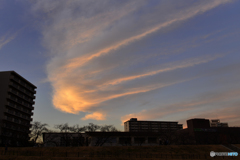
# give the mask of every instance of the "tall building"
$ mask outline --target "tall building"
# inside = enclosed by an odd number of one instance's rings
[[[32,120],[31,116],[33,116],[33,112],[35,102],[34,102],[36,91],[35,92],[36,87],[31,83],[15,72],[13,71],[5,71],[0,73],[0,145],[4,145],[7,144],[11,146],[24,146],[28,142],[31,124],[30,123]]]
[[[127,132],[160,132],[172,130],[173,131],[183,129],[183,128],[182,124],[178,124],[178,122],[162,121],[138,121],[137,118],[131,118],[131,119],[125,122],[124,123],[124,131]]]

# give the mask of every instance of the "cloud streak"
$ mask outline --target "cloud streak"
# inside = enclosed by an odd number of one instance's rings
[[[13,33],[7,33],[1,37],[0,38],[0,49],[5,45],[14,39],[15,39],[19,32],[18,30],[17,32]]]

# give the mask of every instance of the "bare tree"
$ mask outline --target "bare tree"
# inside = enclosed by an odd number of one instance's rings
[[[34,121],[32,124],[30,136],[29,134],[30,138],[30,141],[31,139],[34,143],[35,145],[37,142],[38,141],[42,141],[42,134],[43,132],[47,132],[49,130],[45,127],[49,125],[45,123],[44,124],[40,123],[42,122]]]
[[[100,131],[103,132],[118,132],[118,130],[112,125],[103,125],[105,126],[100,126]]]
[[[66,124],[55,125],[54,128],[58,129],[62,132],[66,133],[71,132],[71,129],[69,125],[67,124],[69,123],[64,123]]]
[[[85,126],[86,131],[91,132],[95,132],[100,129],[101,129],[101,126],[91,123],[88,124],[90,125]]]

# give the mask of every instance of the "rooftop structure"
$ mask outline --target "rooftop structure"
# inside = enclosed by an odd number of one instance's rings
[[[228,127],[228,123],[220,123],[220,120],[218,119],[212,119],[210,122],[210,126],[213,127]]]

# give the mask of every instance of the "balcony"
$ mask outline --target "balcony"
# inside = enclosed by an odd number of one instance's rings
[[[12,100],[17,103],[22,105],[22,103],[20,102],[23,102],[19,100],[19,99],[14,96],[7,95],[9,96],[6,98],[8,98]]]
[[[9,89],[9,92],[13,94],[18,97],[19,97],[25,101],[26,101],[32,104],[36,104],[35,103],[32,98],[29,98],[23,94],[22,94],[15,90],[11,89]],[[24,103],[24,104],[27,102],[22,102],[22,100],[18,99],[19,103],[22,103],[20,104]]]
[[[20,79],[13,75],[11,75],[10,78],[19,83]]]
[[[14,112],[15,111],[8,110],[6,111],[8,114],[15,115]]]
[[[13,118],[9,117],[5,117],[4,121],[5,120],[9,122],[13,122],[14,121]]]
[[[25,122],[21,122],[20,124],[28,127],[31,128],[31,125],[29,123]]]
[[[34,99],[37,98],[33,95],[37,93],[36,92],[34,89],[30,89],[24,86],[23,88],[22,85],[18,83],[14,82],[10,82],[10,84],[9,85],[13,87],[19,91],[20,91],[26,94]]]
[[[24,102],[21,100],[20,100],[17,98],[9,95],[8,98],[12,100],[17,103],[16,105],[12,106],[13,105],[7,104],[10,106],[16,108],[15,106],[19,106],[17,105],[18,103],[19,104],[32,110],[35,108],[33,107],[29,104],[25,102]],[[22,109],[22,108],[21,106],[21,110],[28,113],[29,115],[30,113],[31,112],[26,112],[28,111]]]
[[[20,118],[22,118],[29,121],[33,121],[31,120],[33,119],[25,115],[23,115],[20,113],[8,110],[7,109],[7,113],[17,117]],[[19,120],[14,120],[13,118],[9,117],[7,117],[7,121],[8,120],[12,121],[10,122],[21,123],[17,121]]]
[[[14,88],[18,89],[19,86],[15,83],[14,82],[10,82],[9,85],[14,87]]]
[[[2,127],[16,131],[20,131],[25,133],[28,132],[29,134],[30,130],[25,128],[9,125],[6,125],[6,124]]]
[[[10,137],[13,135],[9,133],[2,133],[3,136]]]
[[[31,112],[31,116],[33,116],[33,114],[35,113]]]
[[[23,118],[29,121],[31,121],[31,118],[28,117],[24,115],[22,115],[21,118]]]
[[[18,105],[14,105],[11,103],[7,105],[15,109],[17,109],[17,110],[25,113],[28,114],[32,115],[32,112],[28,111],[27,109],[23,109],[22,107]],[[19,117],[21,117],[21,114],[19,113],[14,114]]]

